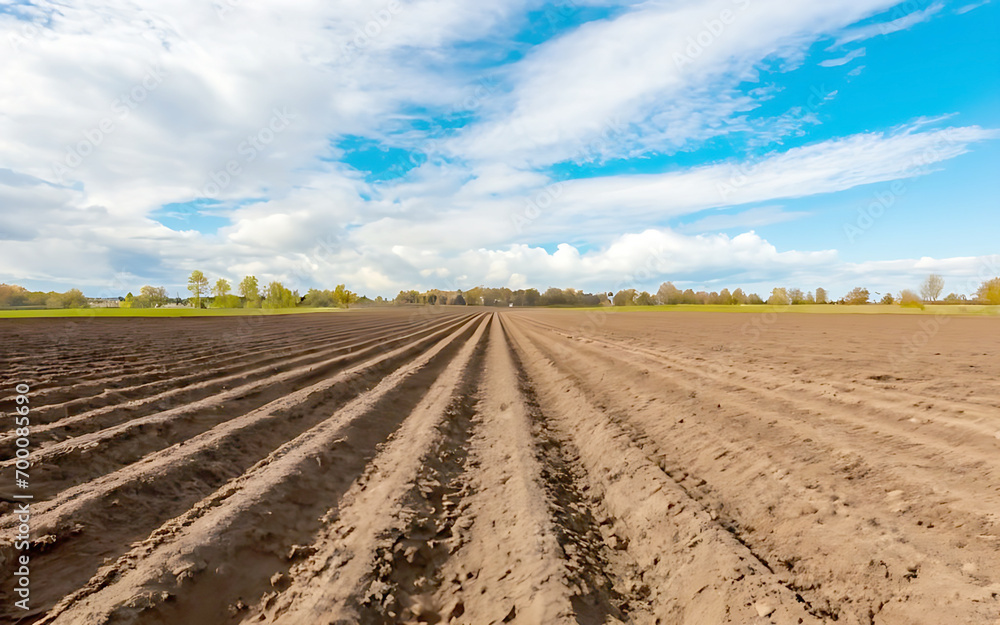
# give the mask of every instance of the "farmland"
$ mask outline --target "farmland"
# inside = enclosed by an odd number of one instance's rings
[[[24,319],[0,320],[5,421],[0,429],[0,594],[14,597],[16,558],[14,387],[22,383],[31,388],[31,610],[3,602],[0,622],[68,624],[121,623],[642,623],[997,624],[1000,598],[1000,320],[989,316],[889,315],[502,310],[451,307],[243,317]]]

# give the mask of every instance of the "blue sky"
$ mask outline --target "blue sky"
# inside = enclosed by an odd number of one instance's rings
[[[1000,5],[996,1],[854,0],[793,4],[776,0],[616,1],[361,0],[351,3],[162,3],[140,0],[127,7],[95,0],[70,7],[35,1],[0,9],[0,28],[7,49],[0,100],[0,281],[46,290],[80,287],[90,295],[117,295],[149,283],[178,292],[193,269],[237,282],[246,273],[304,290],[343,283],[365,294],[393,296],[399,289],[570,286],[595,291],[629,287],[654,290],[663,280],[694,289],[736,287],[764,293],[777,286],[845,292],[855,285],[882,292],[914,287],[929,272],[945,275],[947,292],[971,293],[983,278],[999,275],[1000,58]]]

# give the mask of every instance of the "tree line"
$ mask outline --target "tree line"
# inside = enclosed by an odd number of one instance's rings
[[[962,304],[971,303],[1000,305],[1000,277],[984,281],[972,298],[953,292],[941,299],[946,281],[938,274],[928,275],[917,290],[905,289],[898,293],[875,293],[858,286],[834,301],[823,287],[811,291],[782,287],[774,288],[766,298],[739,288],[708,292],[677,288],[672,282],[663,282],[655,293],[630,289],[608,292],[589,293],[576,289],[551,287],[542,292],[537,289],[516,289],[478,286],[467,290],[402,290],[392,301],[378,297],[373,300],[350,291],[343,283],[330,290],[310,289],[304,296],[286,287],[279,281],[272,281],[261,290],[257,277],[246,275],[236,287],[236,294],[227,278],[218,278],[213,285],[203,272],[195,270],[189,277],[187,287],[190,298],[170,297],[164,287],[143,286],[136,297],[130,291],[118,305],[125,308],[154,308],[172,304],[193,306],[197,308],[260,308],[271,309],[300,307],[345,308],[351,305],[409,304],[537,307],[570,307],[674,305],[722,305],[769,304],[775,305],[830,304],[864,305],[872,302],[922,308],[926,303]],[[31,291],[17,285],[0,284],[0,308],[86,308],[89,301],[79,289],[70,289],[64,293]]]
[[[926,303],[967,303],[1000,304],[1000,277],[985,281],[978,289],[974,300],[952,292],[940,300],[945,283],[941,275],[931,274],[922,282],[918,293],[907,288],[898,293],[874,293],[867,288],[855,287],[840,298],[833,299],[823,287],[808,292],[798,288],[777,287],[765,298],[755,293],[747,293],[741,288],[707,292],[690,289],[681,290],[671,282],[662,283],[655,294],[630,288],[612,292],[588,293],[571,288],[561,289],[552,286],[542,293],[533,288],[516,290],[480,286],[464,291],[446,291],[434,289],[423,292],[412,290],[401,290],[394,300],[395,304],[437,304],[529,307],[533,306],[588,307],[607,305],[620,306],[685,305],[725,305],[768,304],[782,306],[817,304],[861,305],[874,303],[921,307]]]
[[[302,307],[333,307],[345,308],[352,304],[366,299],[350,291],[342,283],[331,290],[311,289],[302,297],[298,291],[287,288],[279,281],[272,281],[261,290],[257,277],[251,275],[245,276],[239,283],[235,294],[229,280],[220,277],[213,284],[200,270],[194,270],[188,278],[187,289],[192,296],[185,299],[169,297],[165,287],[155,287],[148,285],[141,287],[139,297],[129,292],[119,306],[126,308],[156,308],[170,304],[187,305],[197,308],[255,308],[272,309]]]
[[[258,308],[271,309],[301,307],[334,307],[345,308],[363,298],[347,289],[344,284],[337,285],[333,290],[310,289],[305,296],[300,296],[298,290],[291,290],[279,281],[273,281],[261,290],[258,280],[254,275],[248,275],[241,280],[237,287],[239,296],[231,294],[232,289],[229,281],[220,277],[211,288],[211,298],[208,305],[217,308]],[[202,295],[209,292],[209,279],[200,271],[196,270],[189,276],[187,289],[192,293],[191,303],[197,308],[202,306]]]
[[[31,291],[18,285],[0,284],[0,308],[84,308],[88,306],[88,300],[79,289],[71,289],[63,293],[52,291],[47,292],[37,291]]]

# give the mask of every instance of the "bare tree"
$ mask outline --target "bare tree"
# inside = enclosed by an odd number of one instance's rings
[[[935,274],[929,274],[920,286],[920,292],[925,301],[934,302],[939,297],[944,287],[944,280],[942,276]]]

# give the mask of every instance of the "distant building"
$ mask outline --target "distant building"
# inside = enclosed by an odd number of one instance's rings
[[[87,298],[88,305],[92,308],[116,308],[120,307],[121,298],[114,297],[116,298]]]

